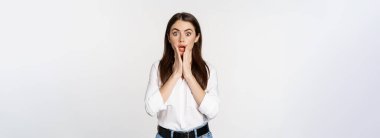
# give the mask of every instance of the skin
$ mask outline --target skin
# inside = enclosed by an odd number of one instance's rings
[[[196,34],[194,26],[189,22],[178,20],[172,26],[170,30],[169,42],[171,43],[172,47],[175,52],[175,61],[173,65],[173,72],[166,83],[160,88],[160,92],[165,104],[168,99],[176,83],[180,79],[185,79],[185,80],[190,88],[193,96],[199,107],[205,95],[205,91],[201,87],[195,78],[191,71],[192,51],[194,44],[198,41],[200,34]],[[185,48],[182,47],[185,46]]]

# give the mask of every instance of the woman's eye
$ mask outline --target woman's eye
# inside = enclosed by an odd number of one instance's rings
[[[177,36],[177,32],[173,32],[172,34],[173,36]]]
[[[191,36],[191,33],[186,33],[186,36]]]

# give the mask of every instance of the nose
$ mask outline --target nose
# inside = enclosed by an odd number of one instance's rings
[[[184,42],[184,35],[181,34],[180,37],[179,41],[180,39],[180,42]]]

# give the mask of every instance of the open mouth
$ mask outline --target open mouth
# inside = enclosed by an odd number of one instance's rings
[[[179,46],[179,50],[180,52],[184,52],[185,50],[185,46]]]

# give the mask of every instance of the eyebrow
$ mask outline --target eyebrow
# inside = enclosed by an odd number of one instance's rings
[[[173,28],[172,31],[176,30],[177,31],[181,31],[179,29],[175,28]],[[193,31],[193,30],[189,28],[189,29],[184,30],[186,31]]]

